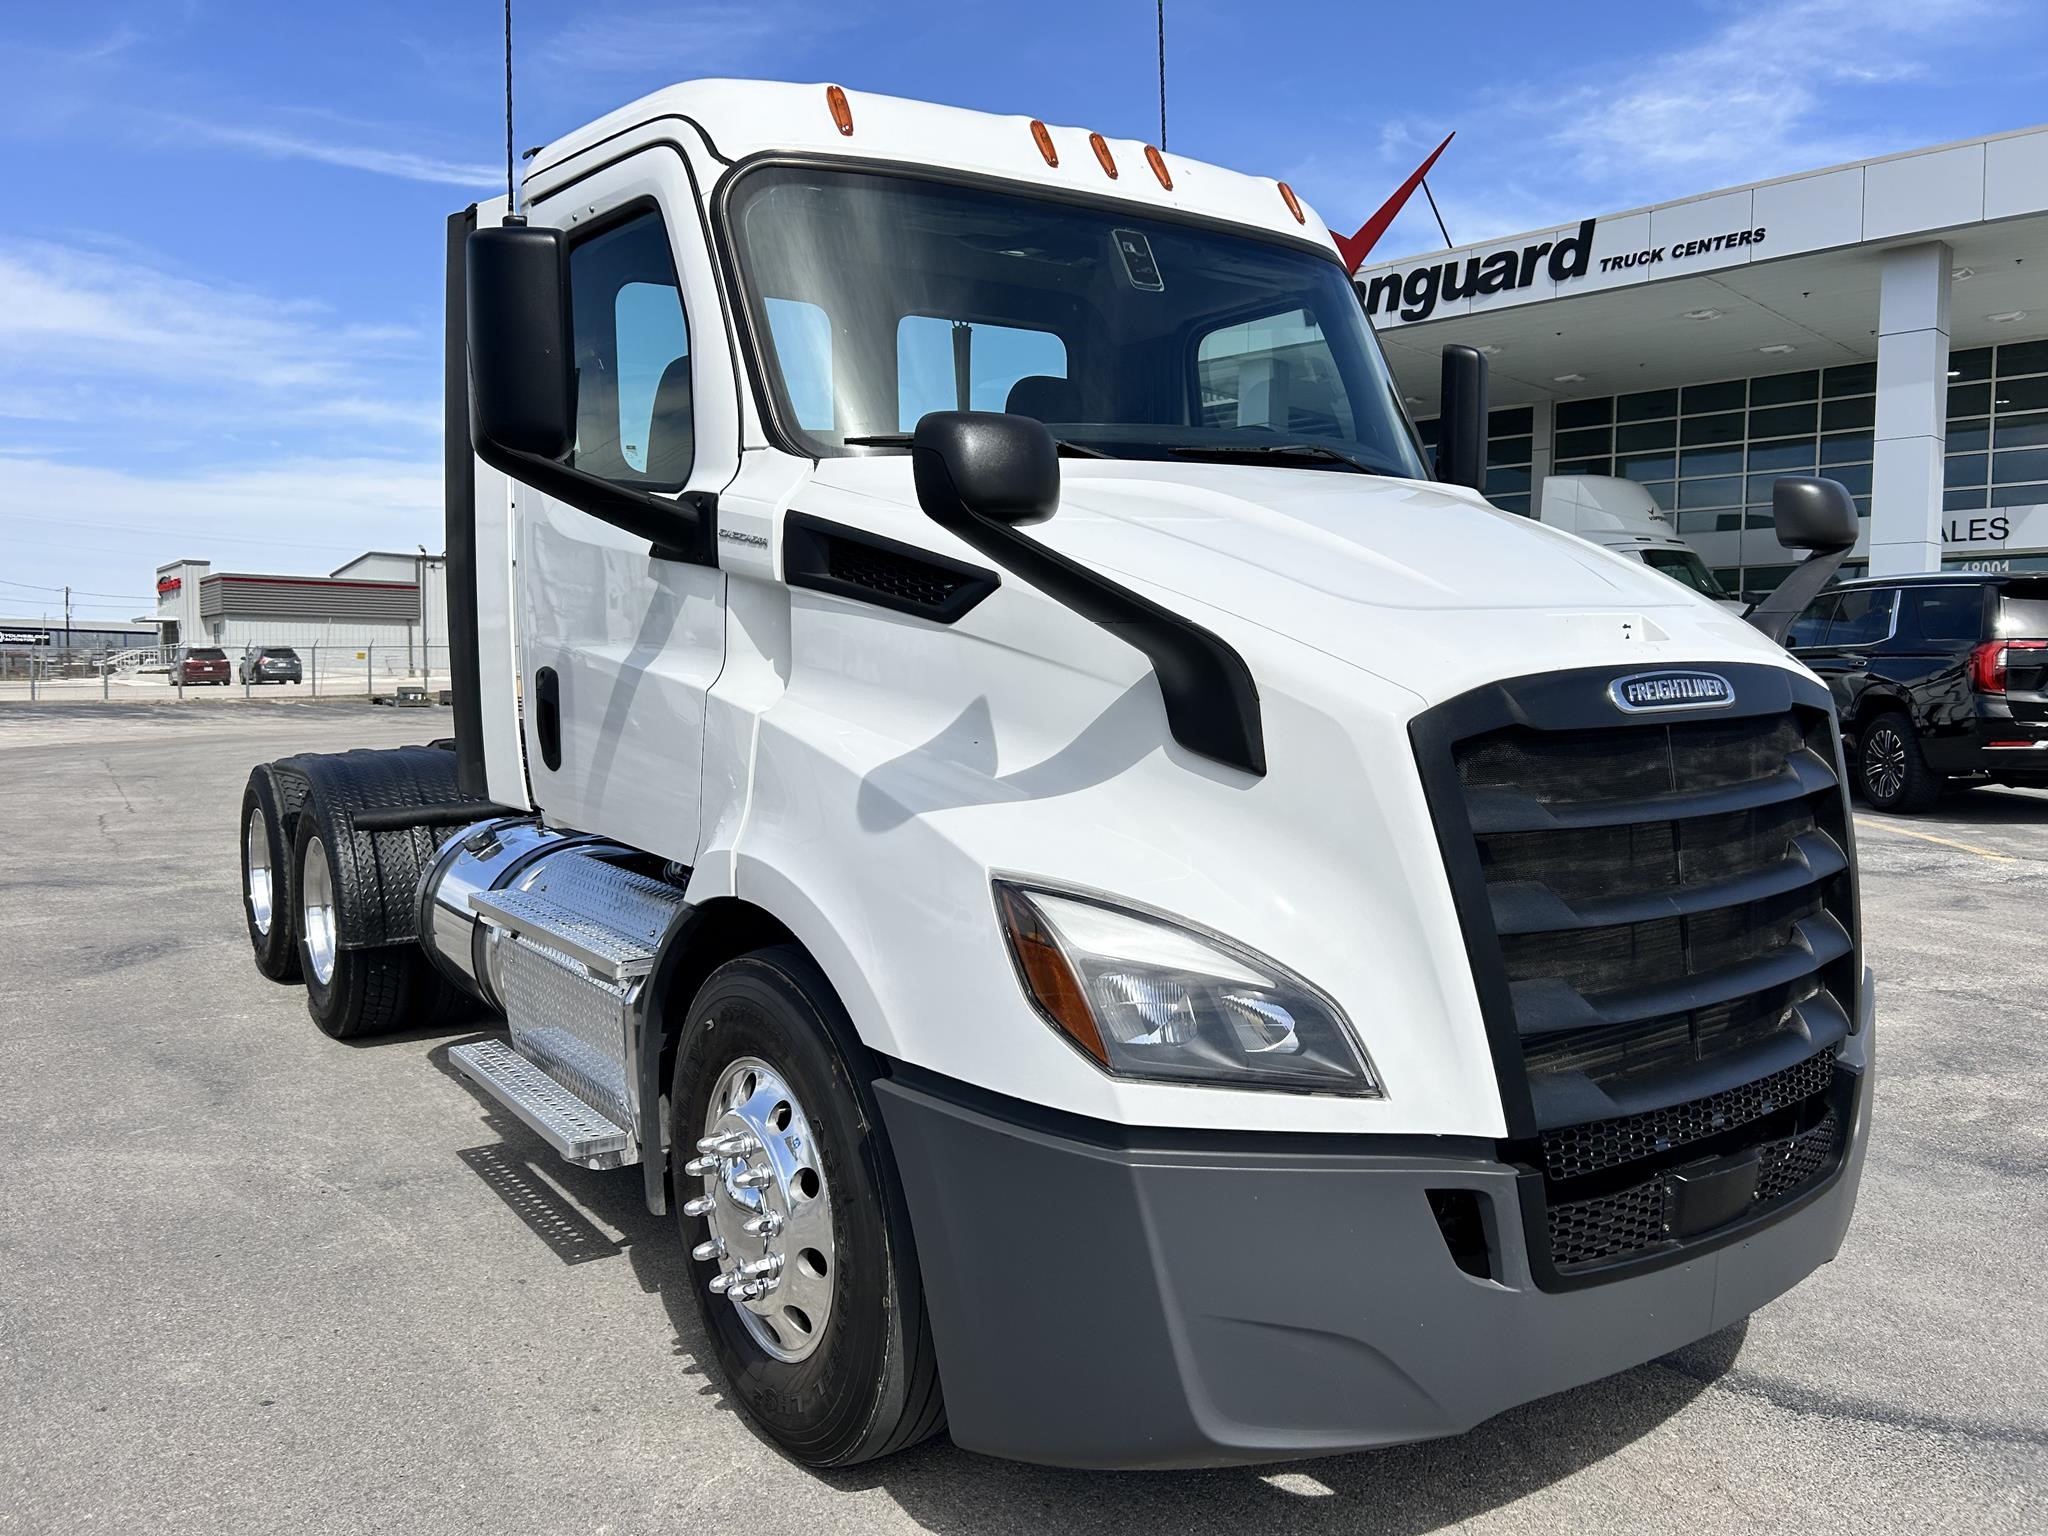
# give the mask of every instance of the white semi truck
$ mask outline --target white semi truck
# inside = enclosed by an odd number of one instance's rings
[[[1675,534],[1670,518],[1643,485],[1625,478],[1587,475],[1544,476],[1538,498],[1538,518],[1543,524],[1564,529],[1619,555],[1650,567],[1733,611],[1741,613],[1746,605],[1724,588],[1696,551]]]
[[[453,216],[448,235],[447,517],[456,735],[439,746],[286,758],[253,770],[240,827],[250,941],[265,974],[302,983],[316,1025],[346,1039],[490,1008],[505,1025],[451,1051],[463,1074],[570,1163],[640,1180],[650,1209],[673,1212],[708,1338],[736,1401],[793,1458],[858,1463],[947,1428],[967,1448],[1050,1463],[1125,1467],[1251,1462],[1453,1433],[1512,1405],[1637,1364],[1738,1321],[1835,1255],[1853,1211],[1870,1109],[1874,1029],[1836,724],[1826,688],[1762,635],[1668,582],[1482,500],[1484,364],[1469,348],[1447,354],[1442,470],[1432,479],[1324,224],[1287,186],[1079,130],[812,85],[706,81],[659,91],[534,156],[518,218],[495,202]],[[1792,499],[1787,531],[1824,543],[1823,513]]]

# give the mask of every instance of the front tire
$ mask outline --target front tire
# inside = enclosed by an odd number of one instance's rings
[[[941,1429],[944,1411],[907,1216],[853,1027],[820,971],[800,950],[781,946],[739,958],[713,972],[691,1006],[677,1055],[671,1094],[671,1170],[700,1316],[731,1389],[751,1419],[787,1454],[811,1467],[845,1466],[888,1455]],[[760,1295],[741,1293],[768,1280]]]
[[[1874,810],[1903,814],[1917,813],[1933,806],[1940,797],[1945,779],[1927,766],[1917,736],[1905,714],[1889,711],[1872,719],[1860,734],[1857,753],[1857,787]]]

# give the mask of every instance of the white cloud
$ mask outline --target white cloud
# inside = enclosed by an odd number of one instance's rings
[[[125,435],[130,456],[143,446],[135,430],[146,430],[155,442],[185,437],[205,441],[247,431],[403,427],[410,434],[439,432],[439,409],[411,397],[380,396],[378,378],[396,366],[415,381],[432,344],[414,331],[389,325],[338,324],[322,305],[211,283],[165,271],[129,249],[100,249],[82,241],[0,240],[0,354],[8,359],[10,378],[0,390],[0,418],[73,423],[89,434],[88,447],[103,456]]]
[[[1921,78],[1936,50],[1978,33],[1967,25],[1993,9],[1992,0],[1801,0],[1747,9],[1700,43],[1657,56],[1615,73],[1641,84],[1616,92],[1604,85],[1584,84],[1551,108],[1567,125],[1549,135],[1548,144],[1569,153],[1581,175],[1628,185],[1673,172],[1709,184],[1756,179],[1858,156],[1878,147],[1867,136],[1830,126],[1850,115],[1831,108],[1831,94],[1849,88]]]
[[[185,555],[212,560],[214,569],[322,573],[367,548],[440,548],[442,540],[441,473],[438,462],[292,458],[185,474],[142,473],[0,453],[0,546],[8,549],[7,572],[10,580],[47,586],[72,585],[104,592],[148,591],[150,574],[162,561]]]
[[[331,142],[277,129],[217,123],[185,116],[168,119],[182,132],[224,146],[243,149],[271,159],[305,160],[430,184],[447,185],[473,190],[486,189],[503,181],[503,167],[477,162],[462,162],[401,150]]]

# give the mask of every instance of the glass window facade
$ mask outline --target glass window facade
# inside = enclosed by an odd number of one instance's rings
[[[1771,508],[1771,484],[1780,475],[1825,473],[1846,483],[1865,517],[1869,512],[1876,379],[1874,364],[1854,364],[1563,402],[1557,405],[1552,457],[1555,474],[1613,475],[1638,481],[1676,519],[1677,527],[1729,589],[1751,599],[1775,587],[1791,564],[1775,537]]]
[[[1951,353],[1943,510],[1961,515],[2001,508],[2048,503],[2048,341],[2028,341]]]
[[[1534,515],[1532,479],[1534,411],[1530,406],[1497,409],[1488,414],[1488,464],[1485,495],[1497,506],[1524,516]],[[1417,421],[1418,433],[1425,446],[1425,457],[1434,472],[1438,418]]]

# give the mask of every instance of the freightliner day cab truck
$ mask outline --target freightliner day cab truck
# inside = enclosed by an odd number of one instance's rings
[[[635,1180],[674,1220],[712,1347],[735,1399],[789,1455],[818,1466],[871,1459],[946,1427],[964,1447],[1041,1462],[1122,1467],[1251,1462],[1453,1433],[1511,1405],[1631,1366],[1736,1322],[1834,1256],[1853,1209],[1870,1109],[1873,1025],[1837,732],[1826,689],[1765,637],[1652,572],[1485,503],[1479,355],[1448,358],[1443,479],[1431,479],[1325,225],[1286,186],[1077,130],[816,86],[710,81],[663,90],[545,148],[525,173],[523,220],[486,204],[449,225],[447,526],[456,677],[451,744],[280,759],[252,772],[241,829],[250,940],[267,975],[300,980],[319,1028],[351,1039],[488,1005],[506,1029],[452,1049],[459,1069],[572,1163]]]

